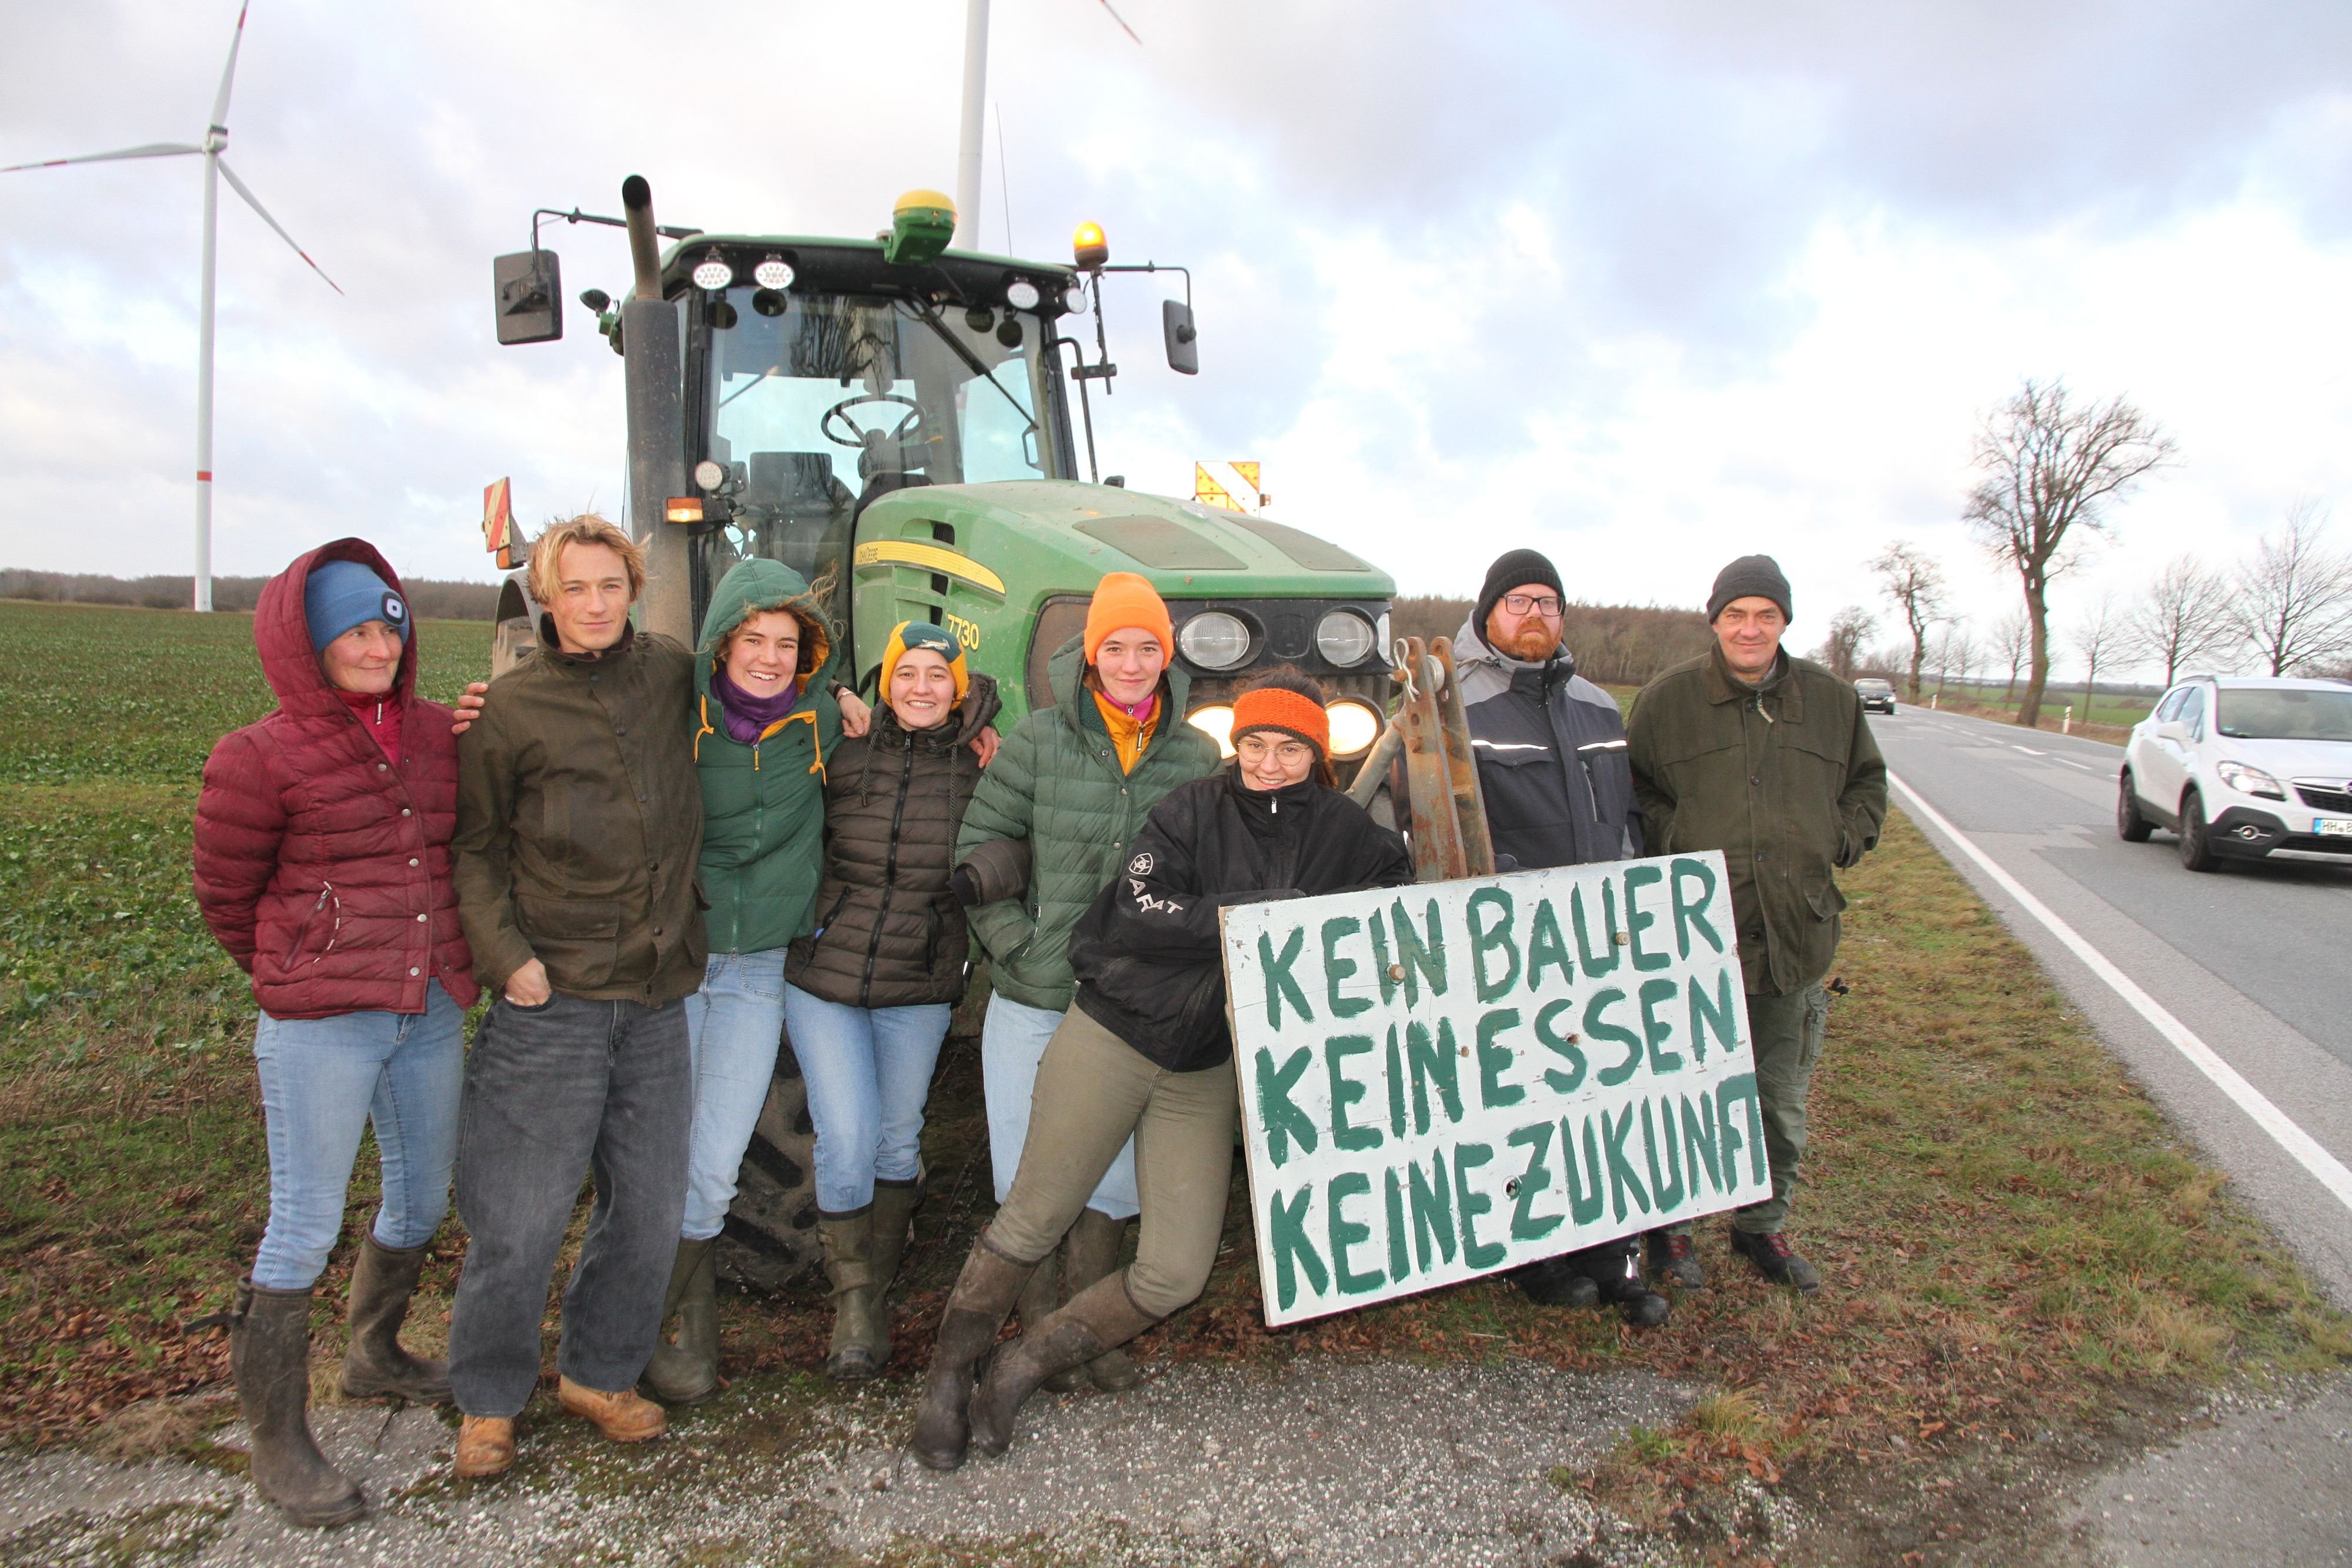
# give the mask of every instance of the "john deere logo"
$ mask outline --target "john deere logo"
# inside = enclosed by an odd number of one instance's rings
[[[1155,863],[1153,857],[1149,852],[1139,853],[1130,860],[1128,869],[1129,875],[1138,877],[1148,876],[1151,872]]]

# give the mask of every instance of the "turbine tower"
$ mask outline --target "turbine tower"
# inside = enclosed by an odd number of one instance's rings
[[[107,152],[0,168],[0,173],[100,162],[197,155],[205,160],[205,172],[200,298],[199,366],[196,404],[196,480],[193,610],[209,612],[212,603],[211,530],[213,413],[217,187],[222,179],[332,288],[343,293],[267,210],[221,157],[227,141],[226,118],[249,3],[241,6],[227,58],[202,144],[152,143]]]

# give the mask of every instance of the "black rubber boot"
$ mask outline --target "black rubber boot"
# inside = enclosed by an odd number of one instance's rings
[[[1123,1272],[1097,1281],[1041,1323],[999,1352],[991,1361],[986,1375],[970,1403],[970,1440],[986,1455],[1000,1456],[1009,1448],[1018,1408],[1053,1373],[1092,1362],[1106,1352],[1123,1344],[1160,1320],[1139,1310],[1129,1296]]]
[[[1082,1211],[1066,1240],[1064,1289],[1072,1301],[1091,1286],[1118,1270],[1129,1223],[1089,1208]],[[1106,1392],[1123,1392],[1139,1385],[1142,1375],[1124,1349],[1113,1347],[1084,1365],[1082,1375],[1097,1388]],[[1047,1382],[1048,1388],[1058,1388],[1059,1376]]]
[[[918,1413],[909,1449],[919,1462],[933,1469],[953,1470],[962,1464],[970,1438],[969,1416],[976,1364],[989,1351],[1037,1265],[1015,1261],[992,1249],[984,1231],[971,1250],[945,1306],[936,1337],[925,1393]]]
[[[887,1333],[877,1321],[878,1300],[871,1249],[873,1205],[852,1214],[819,1217],[819,1229],[835,1314],[825,1375],[835,1382],[863,1382],[877,1376],[887,1356]]]
[[[1598,1304],[1599,1291],[1592,1279],[1575,1264],[1575,1254],[1538,1260],[1509,1271],[1508,1277],[1537,1304],[1553,1307],[1590,1308]]]
[[[1638,1243],[1632,1240],[1613,1243],[1582,1255],[1585,1268],[1591,1273],[1601,1301],[1620,1304],[1627,1321],[1635,1326],[1654,1327],[1667,1322],[1672,1308],[1667,1299],[1648,1290],[1641,1274]]]
[[[347,1313],[349,1340],[341,1372],[340,1390],[343,1397],[356,1399],[386,1396],[418,1404],[437,1404],[450,1399],[450,1387],[446,1361],[411,1355],[397,1339],[427,1254],[426,1246],[397,1250],[381,1246],[370,1234],[364,1238],[352,1274]]]
[[[275,1291],[258,1287],[241,1281],[231,1317],[232,1371],[241,1407],[251,1435],[250,1475],[258,1492],[299,1524],[318,1527],[336,1525],[360,1518],[367,1507],[360,1488],[334,1469],[318,1450],[306,1424],[311,1291]]]
[[[664,1328],[674,1312],[679,1321],[676,1343],[657,1333],[656,1348],[639,1382],[645,1394],[665,1406],[694,1405],[713,1397],[721,1387],[718,1370],[719,1333],[716,1293],[714,1239],[679,1241],[663,1313]]]
[[[1705,1271],[1694,1255],[1689,1234],[1660,1230],[1648,1233],[1645,1239],[1647,1260],[1651,1274],[1685,1290],[1703,1289],[1707,1281]]]
[[[1780,1232],[1751,1233],[1734,1227],[1728,1235],[1733,1250],[1748,1258],[1760,1274],[1773,1283],[1789,1286],[1807,1294],[1819,1291],[1822,1282],[1819,1271],[1806,1260],[1791,1251]]]

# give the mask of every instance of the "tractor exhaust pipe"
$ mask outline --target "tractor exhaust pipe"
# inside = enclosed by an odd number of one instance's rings
[[[625,179],[622,188],[626,229],[635,273],[635,298],[657,301],[661,297],[658,235],[656,227],[649,183],[643,176],[634,174]]]

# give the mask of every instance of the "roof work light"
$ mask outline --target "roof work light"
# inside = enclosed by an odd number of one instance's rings
[[[1098,224],[1090,221],[1079,224],[1073,235],[1073,251],[1076,267],[1091,272],[1101,267],[1109,260],[1109,248],[1104,230]]]
[[[933,262],[948,246],[954,233],[956,215],[953,201],[940,192],[917,188],[902,194],[894,208],[892,227],[885,243],[884,260],[890,265],[920,266]]]

